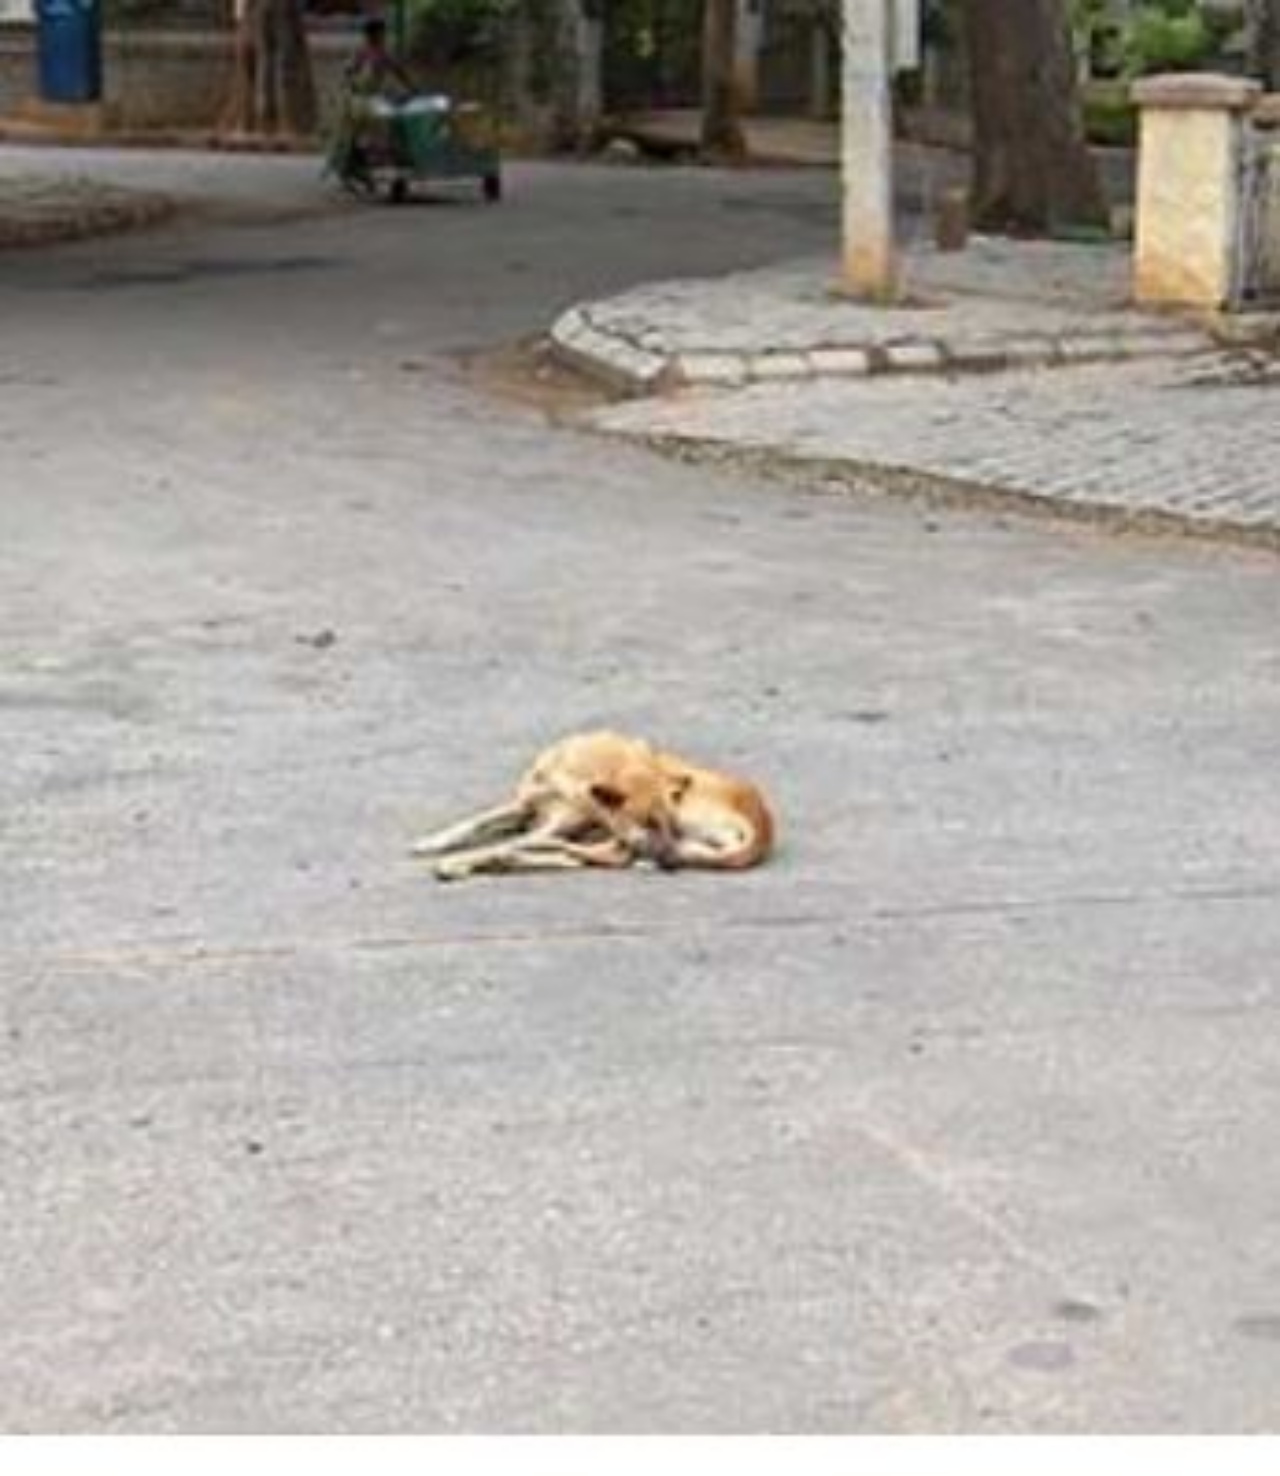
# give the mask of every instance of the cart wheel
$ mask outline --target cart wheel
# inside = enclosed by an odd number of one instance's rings
[[[409,194],[408,182],[403,177],[397,177],[390,183],[388,198],[390,203],[396,205],[404,204],[408,200]]]
[[[495,172],[484,176],[482,183],[483,198],[489,203],[498,203],[502,198],[502,184],[501,175]]]

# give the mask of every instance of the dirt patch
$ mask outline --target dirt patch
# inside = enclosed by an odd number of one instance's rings
[[[461,363],[464,374],[471,383],[488,393],[539,411],[554,421],[569,420],[579,413],[617,401],[621,396],[595,380],[576,371],[557,358],[548,339],[541,336],[513,344],[462,356]]]

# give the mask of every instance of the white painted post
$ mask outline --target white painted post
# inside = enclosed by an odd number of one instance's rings
[[[1141,113],[1133,290],[1139,303],[1176,304],[1214,309],[1231,306],[1240,292],[1242,213],[1245,209],[1243,157],[1249,116],[1262,93],[1259,83],[1241,78],[1208,74],[1171,74],[1142,79],[1131,91]]]
[[[598,128],[603,110],[603,37],[604,27],[599,7],[585,4],[578,0],[575,9],[574,53],[576,58],[578,98],[577,103],[579,124],[588,134]]]
[[[899,268],[893,221],[892,116],[890,85],[890,0],[843,0],[842,49],[842,151],[843,227],[842,278],[844,288],[855,295],[883,301],[897,297],[899,288]]]
[[[923,17],[921,0],[892,0],[890,16],[891,30],[891,72],[917,70],[923,63]]]

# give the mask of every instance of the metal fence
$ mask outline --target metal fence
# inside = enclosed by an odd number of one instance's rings
[[[1236,255],[1237,265],[1233,307],[1239,308],[1272,306],[1280,301],[1280,110],[1273,115],[1264,111],[1244,128],[1240,162],[1240,239]]]

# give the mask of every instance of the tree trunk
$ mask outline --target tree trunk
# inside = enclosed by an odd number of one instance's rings
[[[537,109],[533,79],[535,46],[532,20],[526,4],[516,3],[510,7],[503,35],[504,89],[506,103],[520,130],[525,133],[535,133],[537,124]]]
[[[1280,92],[1280,0],[1251,0],[1248,11],[1249,29],[1249,47],[1248,68],[1252,76],[1260,80],[1269,92]]]
[[[313,133],[317,119],[316,100],[300,0],[242,0],[237,26],[231,92],[221,121],[224,131],[234,134],[262,136],[301,136]]]
[[[704,0],[702,62],[702,112],[701,149],[706,157],[731,162],[741,161],[746,156],[746,144],[741,119],[741,104],[736,80],[738,0]]]
[[[829,17],[819,16],[810,27],[810,38],[808,115],[815,120],[830,120],[836,112],[836,96],[835,79],[837,68],[834,61],[840,37],[838,26],[832,23]]]
[[[504,97],[524,142],[537,149],[564,145],[564,45],[570,0],[557,0],[553,6],[545,0],[515,0],[507,7],[504,31]]]
[[[1108,209],[1095,161],[1085,141],[1078,94],[1076,62],[1064,0],[962,0],[971,70],[974,146],[973,222],[980,230],[1038,236],[1066,226],[1107,227]]]

